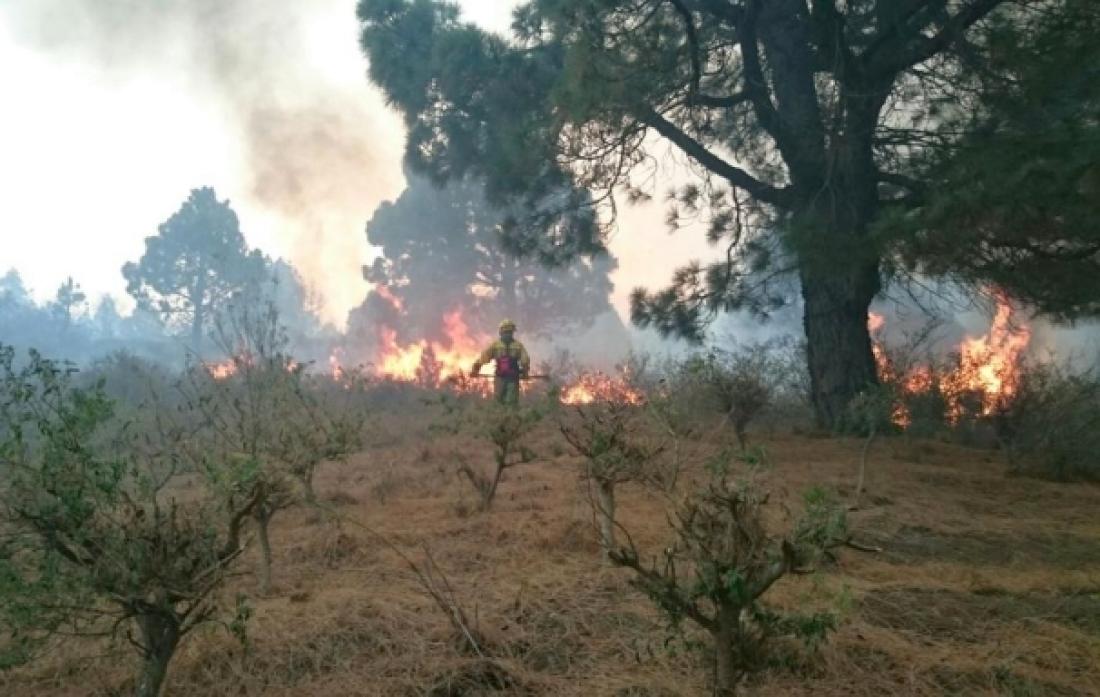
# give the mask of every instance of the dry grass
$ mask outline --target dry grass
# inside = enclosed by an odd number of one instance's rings
[[[667,649],[656,613],[627,584],[629,574],[604,565],[575,458],[564,454],[550,423],[533,440],[539,461],[507,471],[493,511],[478,515],[468,485],[457,478],[457,452],[474,461],[491,457],[486,447],[468,438],[432,435],[423,417],[390,415],[380,425],[380,436],[367,452],[318,471],[318,497],[345,521],[337,525],[331,514],[296,508],[275,521],[272,536],[275,549],[273,592],[252,600],[256,610],[247,652],[216,630],[188,639],[172,666],[166,695],[434,695],[557,695],[635,697],[709,694],[700,657]],[[847,551],[820,575],[783,579],[774,591],[776,602],[791,607],[830,607],[841,612],[841,628],[815,657],[798,654],[755,679],[746,692],[763,695],[1100,695],[1100,488],[1012,478],[989,452],[934,443],[883,441],[871,454],[863,507],[851,515],[857,539],[883,546],[881,555]],[[0,678],[0,693],[7,695],[108,695],[126,691],[130,654],[83,644]],[[774,464],[772,491],[794,509],[803,489],[818,483],[851,494],[861,444],[855,440],[760,436]],[[449,621],[419,589],[403,560],[360,526],[376,531],[416,562],[427,544],[481,638],[483,657],[464,649]],[[644,551],[667,542],[662,495],[627,485],[620,493],[620,520]],[[255,579],[245,574],[231,591],[255,592]]]

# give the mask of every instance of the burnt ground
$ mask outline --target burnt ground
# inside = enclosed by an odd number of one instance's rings
[[[344,463],[325,465],[316,488],[337,516],[299,508],[274,521],[275,587],[268,597],[256,597],[247,652],[217,628],[189,638],[173,664],[166,695],[434,695],[556,695],[638,697],[709,694],[707,672],[700,657],[669,643],[655,610],[628,585],[629,574],[601,562],[577,459],[569,454],[550,424],[532,440],[539,460],[506,473],[494,510],[477,514],[469,485],[454,474],[459,454],[474,462],[487,458],[487,446],[467,436],[444,436],[428,431],[425,418],[388,415],[372,448]],[[845,551],[815,575],[785,578],[771,591],[777,607],[832,610],[840,624],[827,643],[813,653],[794,647],[743,688],[746,695],[1100,695],[1100,487],[1011,477],[995,452],[932,442],[881,441],[872,451],[864,505],[849,516],[857,540],[882,552]],[[134,658],[122,648],[81,644],[0,678],[2,695],[124,695]],[[851,494],[861,443],[844,439],[760,435],[772,466],[767,480],[776,500],[796,510],[802,490],[818,484]],[[480,634],[482,657],[469,651],[399,557],[376,540],[381,535],[421,564],[428,549]],[[664,496],[629,485],[621,490],[621,520],[643,550],[658,551],[668,541]],[[696,444],[700,457],[721,445],[714,436]],[[254,594],[256,581],[246,574],[234,589]],[[685,472],[684,485],[701,472],[697,465]]]

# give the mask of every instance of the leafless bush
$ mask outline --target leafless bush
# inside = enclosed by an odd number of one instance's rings
[[[1080,479],[1099,480],[1100,475],[1100,381],[1095,370],[1077,371],[1048,363],[1024,365],[1020,370],[1020,378],[1015,395],[1004,403],[994,416],[997,433],[1012,466],[1019,471],[1048,477],[1059,480]]]

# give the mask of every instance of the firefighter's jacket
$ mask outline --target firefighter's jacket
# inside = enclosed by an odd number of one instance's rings
[[[530,371],[530,358],[525,348],[521,342],[514,340],[507,344],[498,339],[491,344],[480,356],[477,362],[479,366],[494,360],[496,367],[495,373],[497,377],[517,379]]]

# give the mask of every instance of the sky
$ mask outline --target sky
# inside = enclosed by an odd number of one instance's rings
[[[367,64],[359,49],[354,0],[302,0],[292,3],[245,0],[0,0],[0,76],[4,105],[0,115],[0,274],[14,266],[39,300],[46,299],[71,274],[93,300],[106,292],[126,301],[121,264],[141,257],[144,243],[197,186],[211,186],[237,210],[247,242],[271,255],[289,259],[323,298],[325,318],[339,326],[369,290],[359,270],[375,256],[365,239],[364,225],[379,203],[395,198],[405,186],[400,167],[405,135],[400,120],[366,78]],[[613,303],[625,317],[629,292],[635,285],[661,285],[675,264],[708,253],[700,235],[667,236],[658,204],[624,209],[610,247],[620,260]],[[461,0],[465,15],[488,29],[506,32],[515,0]]]

